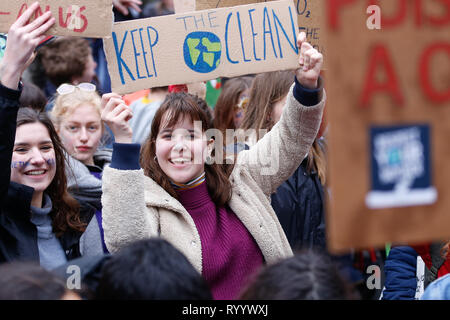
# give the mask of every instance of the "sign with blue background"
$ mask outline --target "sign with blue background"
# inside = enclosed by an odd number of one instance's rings
[[[366,199],[367,206],[372,209],[393,207],[432,204],[437,200],[437,193],[432,184],[432,175],[430,158],[430,129],[428,125],[419,125],[383,127],[370,127],[371,189],[368,193]]]

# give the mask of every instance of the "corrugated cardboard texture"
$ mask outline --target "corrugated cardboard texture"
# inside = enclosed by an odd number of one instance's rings
[[[39,15],[49,10],[51,11],[56,20],[54,25],[47,34],[52,35],[100,38],[111,35],[113,21],[112,4],[112,0],[40,0],[40,8]],[[0,32],[8,32],[9,28],[17,19],[35,0],[2,0],[0,3]]]
[[[298,49],[296,45],[297,22],[292,2],[287,0],[264,3],[171,15],[118,23],[114,24],[112,37],[104,39],[104,44],[113,91],[123,94],[157,86],[191,83],[213,79],[223,76],[231,77],[247,74],[298,68]]]
[[[300,31],[304,31],[307,35],[308,42],[325,55],[326,51],[324,43],[324,31],[321,24],[322,22],[321,18],[324,12],[324,4],[327,0],[293,0],[293,4],[296,10],[298,18],[298,24]],[[263,0],[196,0],[196,10],[202,10],[240,5],[254,3],[267,2]]]
[[[328,56],[326,86],[328,94],[327,109],[330,124],[329,141],[329,181],[331,189],[331,199],[327,218],[328,244],[333,251],[340,251],[352,248],[383,247],[386,242],[403,243],[416,243],[450,238],[450,167],[448,163],[450,156],[450,93],[450,66],[449,9],[435,1],[422,1],[422,8],[413,7],[421,1],[404,1],[407,7],[402,15],[400,1],[381,1],[382,22],[380,30],[369,30],[365,24],[369,16],[366,12],[367,2],[357,0],[344,5],[335,13],[329,11],[325,17],[337,17],[333,24],[326,20]],[[369,126],[383,126],[408,125],[417,123],[429,124],[431,132],[431,160],[432,182],[438,193],[437,203],[427,205],[370,210],[365,203],[365,198],[371,184],[369,152]],[[381,92],[373,95],[366,106],[362,105],[361,100],[369,68],[369,62],[376,47],[384,47],[395,74],[400,92],[403,97],[403,104],[399,103],[389,92]],[[426,51],[439,42],[447,50],[441,50],[429,60],[429,67],[426,72],[433,87],[442,94],[448,93],[444,102],[433,102],[423,86],[424,77],[420,77],[420,70],[425,64],[421,63]],[[385,64],[377,63],[376,82],[384,83],[387,78]],[[393,20],[395,25],[390,27],[387,23]]]

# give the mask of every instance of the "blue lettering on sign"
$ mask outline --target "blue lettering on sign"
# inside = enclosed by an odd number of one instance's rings
[[[241,16],[240,12],[236,12],[236,17],[233,21],[233,12],[229,13],[226,20],[225,29],[225,49],[228,63],[236,64],[242,62],[248,62],[266,60],[267,56],[267,42],[269,38],[272,45],[273,54],[275,58],[283,58],[282,43],[284,36],[293,52],[298,55],[298,49],[296,39],[296,31],[293,13],[291,7],[288,7],[290,19],[285,26],[272,8],[272,13],[273,25],[267,7],[263,7],[262,21],[255,21],[255,17],[252,13],[258,9],[253,8],[248,10],[248,21],[250,28],[244,29],[242,26],[242,20],[246,15]],[[233,50],[233,53],[239,55],[233,59],[230,55],[230,47],[229,38],[231,33],[235,34],[238,33],[240,42],[240,50]],[[248,52],[251,49],[244,46],[249,45],[246,41],[250,36],[252,37],[253,55]],[[257,36],[262,34],[262,53],[258,50],[257,42],[261,41],[261,37]],[[262,24],[262,31],[259,33],[255,31],[257,25],[259,28]],[[278,47],[278,55],[274,38],[276,37]],[[257,22],[263,22],[260,24]]]
[[[262,59],[257,58],[256,53],[255,46],[256,48],[255,42],[255,38],[257,34],[257,33],[254,32],[254,28],[252,16],[251,13],[256,10],[255,9],[251,9],[247,12],[249,12],[249,15],[251,27],[253,42],[253,49],[254,57],[256,61],[260,61]]]
[[[155,47],[158,42],[158,31],[154,28],[150,26],[147,26],[147,33],[143,32],[144,28],[130,30],[131,37],[131,41],[127,42],[127,37],[129,30],[124,32],[122,39],[118,39],[116,32],[112,32],[112,36],[117,60],[118,70],[122,85],[126,83],[123,69],[128,73],[130,79],[132,80],[149,78],[154,76],[157,77],[157,73],[153,51],[153,47]],[[134,66],[127,63],[123,57],[124,46],[133,46],[134,62]],[[148,56],[149,51],[154,74],[151,73],[149,69]],[[146,72],[146,74],[142,73],[139,67],[140,63],[143,60]],[[153,37],[151,31],[153,31],[154,35]],[[147,39],[144,38],[147,34]],[[120,48],[118,47],[120,42]]]
[[[264,50],[264,60],[266,60],[266,34],[270,34],[270,39],[272,44],[273,52],[276,58],[278,58],[275,47],[273,36],[272,29],[268,12],[267,7],[265,7],[263,13],[263,36],[264,42],[263,40]],[[268,26],[268,29],[266,29],[266,22]]]
[[[225,41],[226,53],[227,59],[230,63],[235,64],[239,63],[239,62],[235,60],[231,60],[230,56],[229,55],[228,37],[228,30],[229,24],[232,14],[233,13],[229,13],[229,14],[227,17],[225,29]]]
[[[216,69],[220,63],[221,51],[222,46],[218,36],[210,32],[197,31],[188,34],[185,39],[183,49],[184,61],[189,68],[200,73],[209,73]]]
[[[293,18],[291,9],[289,6],[289,11],[291,23],[291,26],[293,34],[293,42],[290,41],[290,39],[282,25],[274,10],[272,9],[275,27],[276,29],[279,48],[280,55],[281,59],[283,57],[280,40],[280,36],[278,30],[277,22],[289,44],[296,54],[298,54],[298,49],[296,39],[296,32]]]

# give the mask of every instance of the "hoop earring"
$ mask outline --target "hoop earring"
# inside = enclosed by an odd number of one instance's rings
[[[213,157],[207,156],[205,160],[205,164],[210,165],[214,163],[214,159],[212,158]]]

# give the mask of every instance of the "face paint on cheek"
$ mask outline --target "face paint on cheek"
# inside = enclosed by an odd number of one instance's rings
[[[52,158],[47,160],[46,161],[49,166],[53,166],[57,164],[56,163],[55,159]]]
[[[29,165],[29,161],[23,162],[25,161],[13,161],[11,164],[11,168],[16,169],[20,169],[25,167]]]

